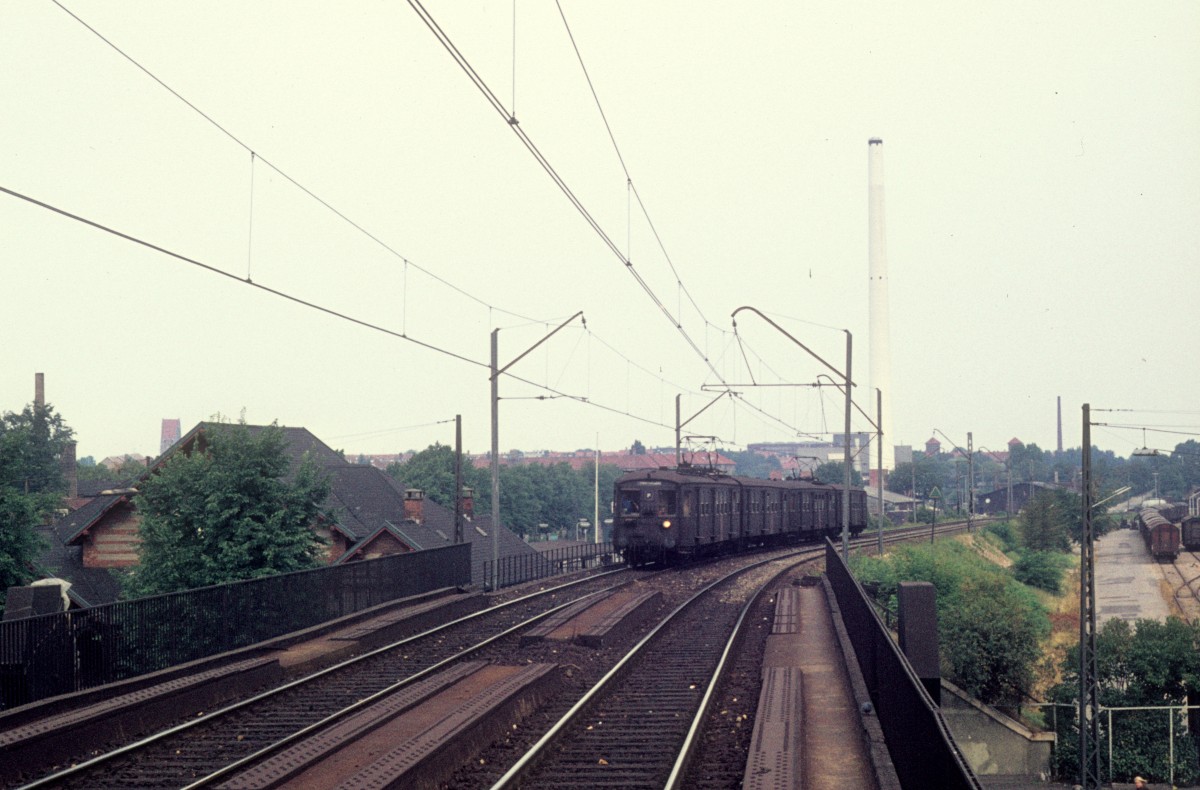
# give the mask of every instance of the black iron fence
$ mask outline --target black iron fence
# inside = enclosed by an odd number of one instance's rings
[[[980,790],[981,786],[952,740],[942,715],[875,611],[868,598],[843,561],[837,548],[826,540],[826,573],[832,587],[886,741],[889,753],[903,788],[943,788],[947,790]]]
[[[470,583],[470,544],[459,545],[232,583],[60,613],[0,622],[0,709],[109,683],[261,642],[396,599]]]
[[[620,555],[614,552],[611,542],[595,544],[579,544],[528,554],[501,557],[496,568],[491,560],[486,561],[483,567],[485,588],[491,590],[561,574],[601,564],[607,565],[622,563]]]

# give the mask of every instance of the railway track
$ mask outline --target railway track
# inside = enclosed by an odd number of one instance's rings
[[[119,746],[22,786],[28,790],[44,787],[85,788],[106,787],[175,788],[210,784],[237,766],[284,746],[303,734],[358,709],[366,702],[473,654],[497,640],[577,600],[626,583],[611,576],[629,571],[614,571],[518,598],[378,649],[220,709],[194,713],[192,719],[139,741]]]
[[[1200,618],[1200,552],[1183,550],[1177,559],[1170,564],[1171,573],[1164,572],[1168,577],[1174,574],[1178,582],[1168,578],[1168,582],[1173,589],[1174,604],[1183,618],[1190,620]]]
[[[783,567],[821,556],[823,548],[779,549],[759,556],[760,571],[739,570],[728,576],[729,567],[747,564],[747,556],[728,558],[678,572],[611,572],[516,598],[215,711],[195,711],[180,725],[132,743],[117,744],[99,756],[81,755],[72,768],[45,775],[23,787],[135,787],[158,788],[200,787],[214,784],[349,715],[373,701],[469,657],[501,663],[523,662],[515,654],[518,632],[572,602],[630,583],[645,587],[661,585],[672,592],[663,605],[691,623],[653,641],[667,647],[645,665],[690,678],[683,689],[673,683],[649,696],[627,691],[623,717],[647,725],[652,733],[681,728],[700,732],[699,725],[688,725],[704,711],[697,701],[715,684],[697,668],[714,665],[709,657],[717,644],[726,655],[734,650],[727,636],[750,596],[763,583],[733,582],[734,576],[756,573],[765,580]],[[576,705],[593,710],[579,695],[623,658],[614,650],[564,655],[552,647],[522,659],[562,663],[575,678],[572,688],[546,706],[546,716],[554,718]],[[456,775],[450,787],[486,787],[522,755],[530,739],[537,739],[552,726],[548,721],[498,745],[463,775]],[[698,609],[681,604],[697,585],[714,585],[708,595],[716,601]],[[929,535],[923,524],[915,529],[892,530],[884,535],[888,543]],[[854,541],[860,547],[873,548],[877,538],[873,535]],[[938,524],[940,534],[962,530],[963,525]],[[593,723],[587,732],[611,733],[615,728]],[[747,738],[752,722],[752,705],[744,715]],[[720,590],[738,587],[738,595]]]
[[[746,610],[768,583],[803,560],[798,557],[784,557],[740,568],[706,586],[679,606],[639,642],[510,769],[493,785],[493,790],[513,787],[562,788],[594,787],[655,788],[680,786],[691,747],[700,729],[708,702],[730,655]]]

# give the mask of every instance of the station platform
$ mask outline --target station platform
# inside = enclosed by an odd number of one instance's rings
[[[862,700],[868,699],[856,662],[844,660],[842,637],[831,611],[827,587],[820,584],[784,587],[777,593],[774,621],[763,659],[763,684],[743,785],[748,790],[755,788],[802,788],[806,790],[838,790],[849,787],[880,790],[892,790],[900,786],[887,754],[877,719],[862,710]]]

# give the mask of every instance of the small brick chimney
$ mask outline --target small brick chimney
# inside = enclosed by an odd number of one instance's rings
[[[461,511],[464,517],[468,519],[472,519],[474,514],[473,507],[473,489],[469,487],[464,486],[461,493]]]
[[[71,441],[65,444],[63,452],[60,458],[60,468],[68,486],[67,498],[74,499],[78,497],[77,442]]]
[[[409,488],[405,490],[404,511],[405,519],[414,521],[419,524],[423,522],[423,503],[424,495],[422,490]]]

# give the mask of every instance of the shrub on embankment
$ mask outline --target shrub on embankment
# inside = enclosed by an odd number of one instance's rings
[[[855,557],[851,564],[857,578],[877,590],[877,600],[894,611],[896,592],[900,581],[926,581],[933,584],[937,593],[940,650],[943,675],[979,699],[990,704],[1016,704],[1026,697],[1033,686],[1037,662],[1042,658],[1041,642],[1050,632],[1049,616],[1034,594],[1009,573],[957,541],[944,541],[931,545],[907,545],[881,557]]]

